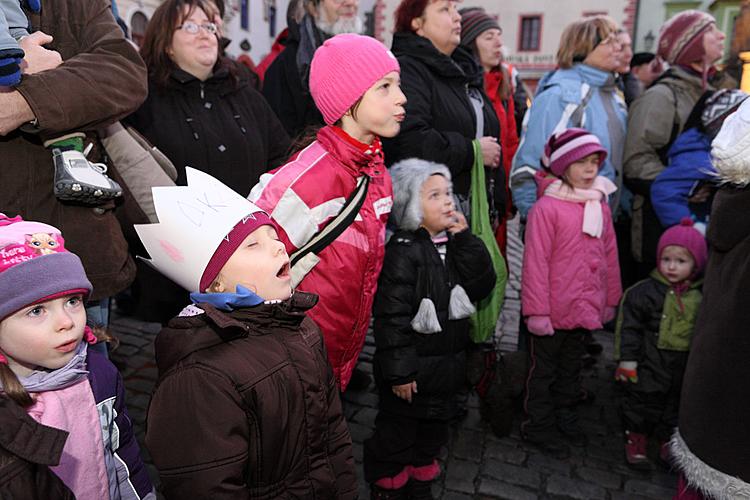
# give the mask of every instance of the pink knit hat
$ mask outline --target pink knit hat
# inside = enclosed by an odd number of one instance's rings
[[[545,146],[542,161],[543,166],[548,169],[557,177],[561,177],[570,165],[594,153],[599,153],[599,166],[600,170],[607,156],[607,152],[596,136],[583,129],[577,128],[569,128],[550,136]]]
[[[203,292],[209,288],[218,275],[221,270],[243,241],[255,230],[264,225],[269,225],[278,231],[278,228],[271,218],[264,212],[260,211],[249,215],[245,218],[239,221],[221,242],[208,263],[200,279],[200,292]]]
[[[693,221],[686,217],[681,220],[680,224],[671,227],[665,231],[658,242],[657,251],[657,263],[661,260],[662,253],[665,248],[672,245],[683,247],[688,250],[695,260],[695,269],[694,276],[699,275],[703,270],[707,261],[708,250],[706,241],[704,237],[698,230],[693,227]]]
[[[399,72],[400,68],[395,56],[379,41],[371,37],[354,34],[341,34],[327,40],[316,50],[311,64],[309,84],[311,94],[326,123],[331,125],[341,118],[368,89],[378,80],[393,71]]]
[[[93,290],[80,259],[65,248],[65,241],[57,228],[43,223],[23,220],[20,216],[10,218],[0,212],[0,320],[28,305],[51,299],[74,291],[89,295]]]
[[[696,10],[686,10],[676,15],[663,24],[660,30],[657,55],[672,65],[685,65],[701,61],[705,53],[703,42],[703,36],[716,21],[710,14]]]

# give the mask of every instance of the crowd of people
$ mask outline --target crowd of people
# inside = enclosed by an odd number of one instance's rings
[[[7,166],[0,170],[0,498],[156,499],[127,412],[122,378],[108,358],[107,344],[117,342],[107,330],[113,298],[128,314],[164,324],[155,344],[159,378],[149,406],[145,441],[166,498],[358,498],[359,486],[340,394],[361,384],[356,365],[370,327],[376,344],[373,366],[379,401],[374,433],[364,444],[364,475],[373,499],[429,499],[452,422],[463,418],[467,391],[477,389],[493,432],[504,433],[513,404],[493,404],[488,384],[507,384],[506,377],[487,376],[499,364],[493,340],[507,277],[504,256],[508,238],[524,242],[519,350],[524,353],[521,438],[545,453],[562,459],[587,442],[575,406],[592,397],[580,381],[585,353],[600,350],[591,332],[614,331],[616,370],[612,377],[622,388],[623,458],[631,468],[651,469],[648,441],[657,442],[656,461],[679,472],[678,499],[750,497],[744,362],[750,351],[744,332],[750,313],[743,299],[747,274],[750,101],[716,67],[724,52],[724,36],[708,13],[684,10],[662,25],[657,54],[633,53],[629,35],[608,16],[587,16],[564,28],[554,70],[540,80],[530,107],[517,71],[503,60],[502,27],[491,13],[450,0],[400,0],[391,48],[363,33],[356,0],[300,0],[289,3],[287,28],[264,62],[251,68],[225,55],[222,0],[166,0],[156,9],[139,49],[126,39],[110,3],[100,0],[0,2],[0,150]],[[508,219],[519,218],[521,233],[509,233]]]

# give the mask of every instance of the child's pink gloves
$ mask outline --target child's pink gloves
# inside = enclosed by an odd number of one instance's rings
[[[615,374],[615,381],[637,383],[638,381],[637,369],[638,363],[635,361],[621,361],[618,365]]]
[[[537,316],[533,315],[528,317],[526,321],[529,331],[534,334],[540,336],[549,336],[555,333],[549,316]]]
[[[606,306],[604,312],[603,319],[603,323],[608,323],[614,319],[616,314],[616,307],[614,307]]]

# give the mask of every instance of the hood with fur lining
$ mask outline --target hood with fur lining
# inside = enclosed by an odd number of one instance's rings
[[[451,177],[449,169],[444,165],[416,158],[411,158],[399,162],[393,165],[389,170],[392,179],[394,195],[390,220],[400,229],[408,231],[415,231],[420,227],[423,217],[420,199],[421,188],[426,180],[432,175],[438,174],[444,176],[450,183]]]

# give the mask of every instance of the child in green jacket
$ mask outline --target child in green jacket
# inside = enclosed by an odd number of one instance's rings
[[[626,440],[625,451],[627,464],[634,468],[647,469],[651,467],[647,454],[647,434],[652,431],[660,444],[659,459],[667,464],[669,460],[668,441],[676,425],[682,381],[698,308],[702,297],[700,276],[707,260],[707,245],[703,236],[693,225],[691,219],[684,219],[681,223],[668,229],[660,238],[657,250],[657,266],[647,279],[639,282],[626,291],[621,301],[616,330],[616,357],[619,361],[614,379],[626,383],[622,409]]]

